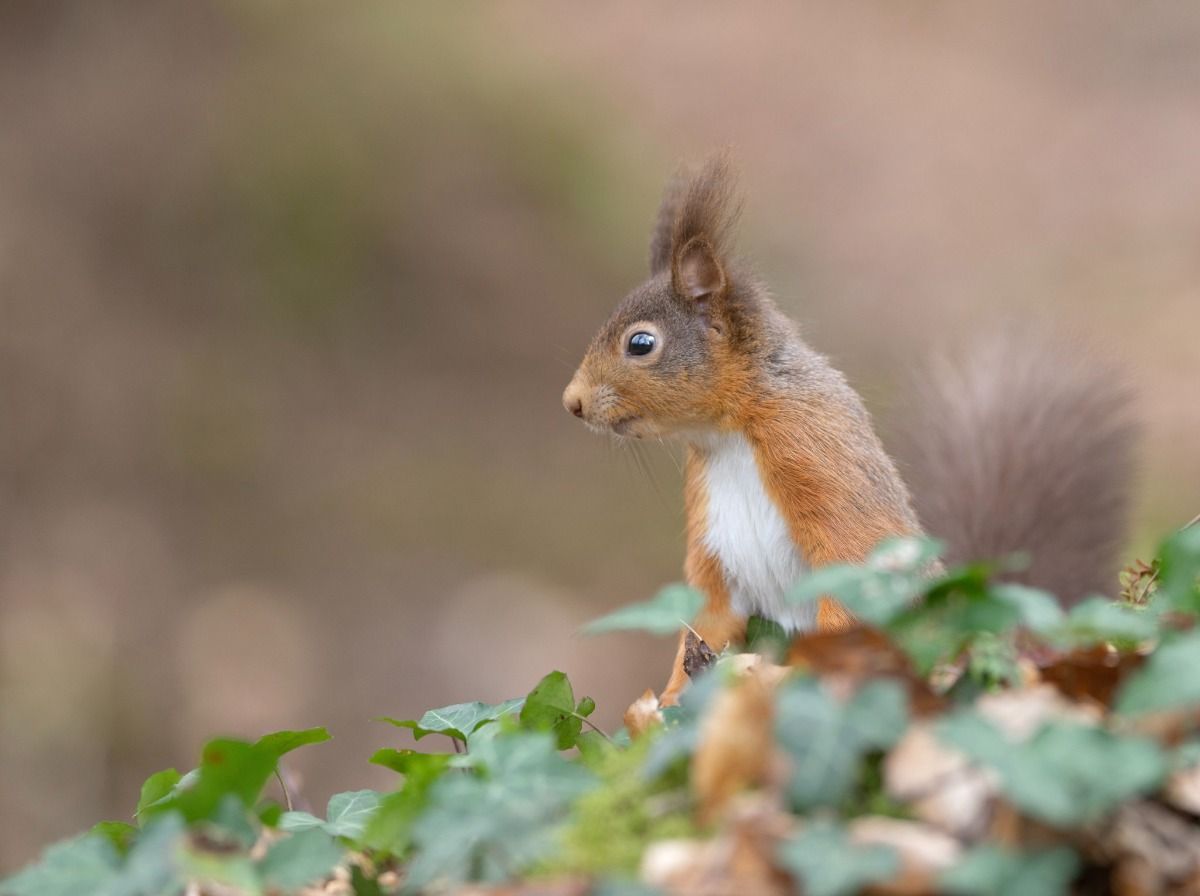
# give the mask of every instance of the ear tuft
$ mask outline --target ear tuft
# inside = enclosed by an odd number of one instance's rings
[[[673,286],[680,295],[696,299],[722,295],[726,286],[726,274],[711,244],[703,237],[693,237],[677,254],[673,268]]]
[[[728,155],[721,153],[710,158],[700,169],[689,175],[679,173],[669,182],[663,198],[651,243],[651,273],[655,274],[670,269],[674,286],[681,295],[694,297],[719,295],[727,286],[727,257],[733,229],[740,210],[735,194],[735,181]]]

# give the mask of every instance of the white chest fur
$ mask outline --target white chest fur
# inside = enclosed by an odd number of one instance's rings
[[[730,593],[733,610],[742,615],[760,615],[774,620],[790,631],[806,631],[816,626],[816,604],[811,603],[801,608],[790,607],[784,600],[784,594],[807,570],[806,564],[790,535],[786,522],[766,492],[752,448],[743,436],[722,434],[705,441],[702,448],[706,453],[704,470],[707,498],[706,545],[720,561]]]

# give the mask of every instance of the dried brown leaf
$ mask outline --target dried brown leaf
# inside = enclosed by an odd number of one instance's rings
[[[1098,645],[1077,649],[1056,658],[1041,667],[1042,679],[1055,687],[1067,698],[1078,701],[1091,701],[1107,709],[1111,707],[1116,690],[1125,677],[1143,664],[1145,657],[1139,654],[1119,651],[1109,645]]]
[[[717,694],[702,724],[699,741],[692,765],[692,781],[702,822],[707,822],[716,817],[734,795],[746,788],[766,783],[776,749],[773,735],[774,707],[773,687],[765,682],[759,666],[751,666],[730,685]]]
[[[652,689],[647,689],[640,698],[632,703],[627,709],[624,714],[623,720],[631,738],[637,738],[651,728],[662,724],[663,720],[659,702],[657,697]]]
[[[871,892],[901,896],[914,896],[934,891],[938,875],[953,865],[962,854],[962,846],[957,839],[928,824],[877,816],[867,816],[853,820],[849,825],[849,837],[858,845],[880,845],[894,850],[900,859],[901,867],[899,872],[892,880],[872,886]]]
[[[910,708],[916,716],[925,716],[944,710],[945,702],[933,692],[926,680],[916,674],[907,656],[879,630],[862,626],[841,631],[812,633],[794,639],[787,655],[788,664],[806,669],[819,676],[839,679],[846,683],[847,689],[852,692],[868,679],[889,678],[899,681],[908,691]]]

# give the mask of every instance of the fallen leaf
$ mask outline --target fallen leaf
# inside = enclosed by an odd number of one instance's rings
[[[631,704],[625,712],[623,720],[631,738],[637,738],[651,728],[663,724],[663,718],[657,697],[652,689],[647,689],[642,696]]]
[[[724,808],[732,796],[747,787],[759,785],[766,781],[776,748],[773,735],[774,713],[774,689],[765,683],[752,669],[717,694],[701,724],[699,743],[694,756],[691,775],[701,821],[709,822]]]
[[[1041,666],[1041,676],[1044,681],[1055,686],[1065,697],[1077,701],[1092,701],[1107,709],[1111,708],[1117,688],[1129,673],[1139,668],[1145,661],[1144,656],[1136,653],[1122,652],[1107,644],[1099,644],[1074,650]]]
[[[697,676],[713,665],[717,659],[717,654],[690,628],[685,635],[685,650],[683,663],[684,669],[689,678],[694,680]]]
[[[900,858],[900,870],[893,878],[873,885],[873,891],[901,896],[929,893],[934,887],[936,878],[958,860],[962,852],[962,846],[956,838],[926,823],[875,816],[865,816],[849,822],[848,829],[851,841],[857,845],[890,847]]]
[[[787,655],[788,664],[809,670],[819,676],[849,680],[845,688],[852,693],[865,681],[877,678],[891,678],[901,682],[908,694],[910,710],[918,717],[944,710],[945,702],[933,692],[926,680],[917,675],[907,655],[879,630],[864,626],[841,631],[806,634],[793,640]]]
[[[964,755],[943,745],[935,736],[931,722],[920,722],[912,725],[884,760],[884,783],[889,796],[908,805],[917,818],[951,834],[968,839],[976,838],[986,828],[998,790],[998,780],[992,772],[971,765]]]

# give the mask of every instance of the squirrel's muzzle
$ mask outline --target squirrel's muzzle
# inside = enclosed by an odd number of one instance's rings
[[[567,386],[563,394],[563,404],[566,409],[575,416],[582,419],[584,415],[584,400],[586,390],[579,380],[577,375]]]

